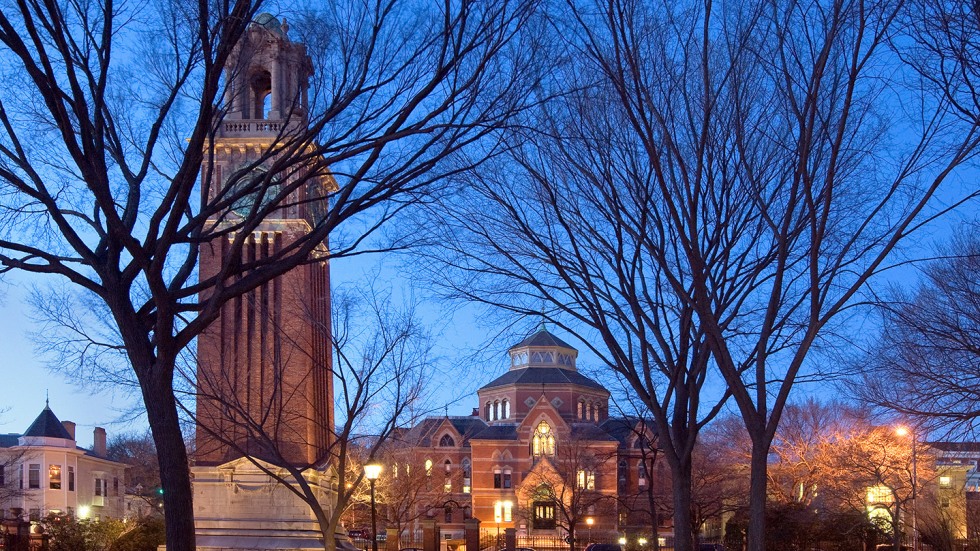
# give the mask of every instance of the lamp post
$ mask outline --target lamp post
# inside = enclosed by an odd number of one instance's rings
[[[588,537],[589,543],[592,543],[591,531],[594,523],[594,518],[590,516],[590,517],[585,518],[588,529]]]
[[[911,476],[912,490],[911,500],[912,502],[912,530],[913,532],[912,551],[919,551],[919,540],[917,528],[917,513],[916,509],[917,487],[917,436],[913,429],[902,426],[895,430],[899,436],[910,436],[912,441],[911,446],[912,478]]]
[[[365,477],[370,481],[371,520],[372,524],[372,551],[378,551],[377,536],[377,522],[375,494],[375,488],[376,482],[380,475],[383,467],[379,464],[374,463],[365,465],[364,469]]]
[[[499,550],[499,526],[503,518],[503,502],[498,500],[494,504],[494,519],[496,527],[496,534],[495,543],[494,547],[495,551]]]

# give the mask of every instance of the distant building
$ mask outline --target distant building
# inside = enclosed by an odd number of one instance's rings
[[[0,517],[9,518],[17,508],[33,522],[51,514],[67,515],[77,518],[121,518],[125,516],[125,465],[106,458],[106,431],[100,427],[94,428],[94,444],[91,450],[78,447],[75,440],[75,424],[69,421],[61,422],[47,405],[23,434],[5,434],[0,436]]]
[[[399,435],[400,442],[389,467],[396,477],[424,471],[427,491],[419,501],[417,519],[436,518],[446,539],[461,537],[466,518],[479,518],[484,529],[516,528],[518,535],[565,535],[569,519],[574,518],[577,536],[633,533],[650,535],[652,523],[658,523],[660,535],[672,532],[669,514],[651,515],[651,497],[670,503],[669,477],[663,464],[654,461],[655,437],[639,420],[609,416],[609,392],[603,385],[576,370],[577,350],[543,328],[509,349],[510,369],[477,391],[478,406],[469,417],[430,417]]]
[[[980,442],[931,442],[927,444],[934,457],[936,472],[936,499],[939,510],[947,521],[956,540],[980,539]]]

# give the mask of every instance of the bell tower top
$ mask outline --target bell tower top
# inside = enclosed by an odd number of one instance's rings
[[[312,63],[303,44],[291,42],[287,36],[288,25],[270,14],[262,13],[255,18],[230,56],[225,72],[226,86],[224,101],[227,110],[219,133],[219,137],[274,137],[289,127],[304,128],[307,124],[309,79],[312,75]]]

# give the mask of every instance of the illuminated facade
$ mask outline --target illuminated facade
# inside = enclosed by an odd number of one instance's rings
[[[0,434],[0,517],[11,518],[14,509],[21,509],[21,515],[33,521],[52,515],[66,515],[76,518],[122,518],[125,514],[125,465],[107,459],[105,430],[97,426],[94,430],[94,444],[91,450],[78,447],[75,438],[75,424],[69,421],[61,422],[47,405],[24,434]]]
[[[389,466],[396,472],[405,472],[415,462],[434,477],[445,477],[447,484],[431,483],[433,499],[418,506],[428,511],[419,517],[437,518],[446,537],[461,537],[465,518],[478,518],[486,530],[516,528],[518,535],[564,535],[570,517],[576,518],[578,534],[649,531],[653,519],[649,507],[652,486],[659,498],[670,495],[669,476],[664,465],[652,462],[650,450],[651,432],[635,419],[609,417],[609,392],[604,386],[576,370],[577,350],[543,328],[509,349],[510,369],[477,391],[478,405],[470,416],[429,417],[400,436],[408,446],[397,455],[406,464]],[[660,514],[657,521],[663,531],[670,531],[670,515]],[[592,518],[592,528],[588,528],[585,519]]]

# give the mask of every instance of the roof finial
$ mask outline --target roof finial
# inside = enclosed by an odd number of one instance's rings
[[[446,418],[448,418],[448,404],[445,404],[444,407],[444,413]]]
[[[45,407],[46,409],[50,409],[49,404],[49,389],[46,389],[46,402]]]

